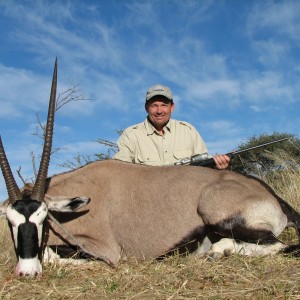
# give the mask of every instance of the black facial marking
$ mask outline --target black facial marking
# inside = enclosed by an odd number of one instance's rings
[[[15,202],[12,206],[12,208],[19,212],[21,214],[25,216],[26,221],[28,221],[30,216],[41,206],[41,202],[35,200],[31,200],[25,199],[27,200],[19,200]]]
[[[18,253],[21,258],[31,258],[35,257],[38,253],[39,251],[37,226],[33,223],[29,222],[25,222],[27,223],[20,224],[18,230]]]

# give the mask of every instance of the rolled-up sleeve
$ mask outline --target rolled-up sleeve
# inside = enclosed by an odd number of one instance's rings
[[[118,147],[118,151],[113,157],[113,159],[121,160],[123,161],[130,162],[134,162],[134,154],[132,141],[130,139],[128,135],[128,132],[125,130],[120,137],[117,143]]]
[[[208,150],[206,145],[204,141],[196,129],[191,125],[190,124],[191,128],[191,134],[194,141],[193,146],[193,155],[201,154],[206,153],[208,153]]]

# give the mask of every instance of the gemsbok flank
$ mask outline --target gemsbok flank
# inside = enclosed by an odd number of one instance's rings
[[[73,251],[84,249],[85,255],[102,260],[112,266],[116,266],[122,258],[132,258],[140,260],[162,257],[176,251],[182,253],[188,250],[198,255],[207,255],[216,259],[232,253],[248,255],[261,255],[274,254],[279,252],[299,254],[300,245],[287,245],[278,240],[278,235],[288,226],[295,227],[299,240],[300,216],[292,207],[279,197],[262,181],[227,170],[217,170],[194,166],[169,166],[155,167],[128,163],[115,160],[96,161],[74,170],[47,178],[52,143],[57,79],[57,62],[55,62],[43,153],[37,178],[34,187],[27,185],[21,191],[17,186],[0,139],[0,161],[9,197],[0,207],[0,213],[6,214],[13,239],[18,262],[15,274],[22,276],[40,276],[42,272],[41,262],[46,245],[57,249],[68,248]],[[57,219],[71,235],[68,235],[48,217],[48,210],[53,210]]]

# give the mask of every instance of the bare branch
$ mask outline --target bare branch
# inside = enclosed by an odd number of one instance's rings
[[[37,171],[35,161],[35,156],[33,150],[31,153],[32,160],[32,164],[34,173],[34,177],[36,180],[37,176]]]
[[[18,170],[16,170],[19,177],[23,183],[25,185],[29,180],[33,183],[34,182],[33,178],[28,178],[27,176],[26,180],[22,175],[21,172],[21,168],[20,166]]]
[[[77,156],[73,157],[73,161],[68,160],[62,164],[59,164],[59,166],[73,170],[73,169],[77,169],[77,168],[87,164],[93,161],[95,159],[92,159],[91,155],[86,155],[78,154]]]
[[[85,97],[84,93],[79,90],[79,84],[69,88],[65,91],[59,94],[56,100],[56,111],[58,110],[67,104],[72,102],[83,101],[90,101],[93,99]],[[44,140],[45,130],[45,124],[43,124],[38,114],[36,114],[37,119],[37,123],[35,126],[35,130],[33,134]]]
[[[94,142],[98,142],[98,143],[108,147],[114,148],[118,149],[118,147],[116,143],[103,139],[100,138],[98,139]]]
[[[18,168],[17,173],[19,177],[22,181],[25,186],[26,182],[26,181],[23,177],[21,173],[21,167],[19,167],[19,170]]]
[[[43,140],[44,140],[45,130],[45,126],[42,122],[38,114],[36,113],[37,120],[37,124],[35,126],[35,132],[34,130],[33,135],[37,136]],[[40,134],[40,131],[42,131],[42,134]]]
[[[56,100],[56,111],[60,109],[67,104],[72,102],[83,101],[91,101],[92,99],[86,97],[83,92],[79,88],[79,84],[73,86],[69,88],[65,91],[59,94]],[[37,121],[35,127],[35,131],[34,129],[33,135],[37,136],[44,141],[45,135],[45,127],[46,125],[42,123],[41,119],[37,113],[36,115]],[[82,157],[81,159],[77,160],[77,164],[72,165],[73,164],[67,161],[66,165],[71,168],[75,168],[76,165],[78,166],[83,164],[83,162],[87,162],[91,160],[89,157]],[[35,179],[37,175],[37,171],[35,161],[35,155],[33,151],[31,154],[32,159],[32,163],[34,174]],[[51,150],[51,155],[64,149],[59,147]],[[21,167],[18,172],[20,178],[24,183],[24,179],[20,173]]]
[[[78,89],[79,85],[76,85],[59,94],[56,101],[56,111],[58,110],[65,105],[71,102],[84,101],[91,101],[91,99],[86,97],[83,92]]]

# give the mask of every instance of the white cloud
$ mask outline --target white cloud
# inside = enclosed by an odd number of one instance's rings
[[[273,106],[276,101],[280,104],[285,103],[294,99],[293,90],[292,86],[286,84],[280,73],[274,72],[265,72],[261,74],[251,74],[252,76],[245,79],[242,90],[243,96],[251,102],[257,103],[258,102],[267,104],[271,102]]]
[[[256,2],[247,19],[247,31],[248,35],[252,41],[252,47],[258,54],[258,58],[261,64],[265,66],[282,69],[288,72],[295,67],[295,61],[293,61],[293,53],[295,50],[299,52],[300,33],[300,17],[299,19],[300,2],[291,0],[289,1],[268,1]]]
[[[222,99],[225,100],[230,99],[235,101],[239,96],[240,91],[239,82],[232,80],[211,80],[206,82],[200,81],[191,85],[187,91],[187,93],[191,98],[196,99],[202,99],[199,101],[206,101],[210,103],[215,102],[222,106]]]
[[[249,108],[255,112],[259,112],[263,111],[263,108],[257,105],[252,105],[248,106],[251,107]]]
[[[203,123],[203,127],[207,128],[213,137],[223,138],[231,136],[235,136],[239,134],[240,134],[240,130],[238,126],[232,121],[224,120],[220,119],[211,122],[207,122]]]
[[[299,41],[300,39],[299,33],[300,29],[300,20],[299,15],[300,5],[299,1],[295,1],[281,1],[280,2],[270,1],[257,2],[249,16],[248,25],[249,32],[252,34],[256,34],[261,30],[271,30],[281,37],[288,38],[295,41]]]
[[[32,72],[22,69],[18,69],[4,66],[0,64],[0,92],[1,96],[0,100],[2,109],[0,113],[3,117],[12,118],[20,116],[23,113],[30,109],[34,110],[41,105],[42,102],[44,102],[46,92],[47,90],[47,98],[49,98],[50,84],[48,79],[47,84],[43,77]],[[39,82],[39,84],[35,83]]]
[[[253,43],[254,47],[259,54],[258,60],[264,65],[267,65],[271,67],[275,67],[281,64],[282,60],[284,60],[289,56],[289,52],[291,48],[289,44],[283,41],[279,43],[276,41],[272,40],[268,39],[270,40],[258,41],[254,41]]]

